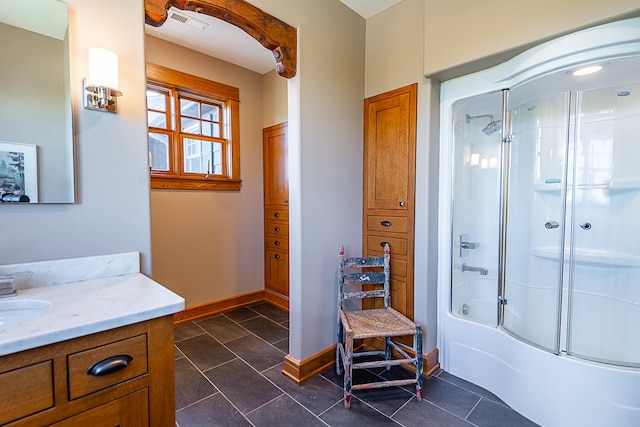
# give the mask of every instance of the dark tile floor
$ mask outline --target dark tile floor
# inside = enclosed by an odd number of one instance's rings
[[[284,355],[288,353],[288,313],[267,303],[262,303],[233,310],[197,321],[180,324],[175,327],[176,420],[179,427],[204,426],[347,426],[351,427],[392,425],[411,426],[510,426],[535,426],[535,424],[513,411],[494,395],[483,389],[442,371],[425,381],[425,399],[420,403],[415,399],[414,388],[396,387],[355,392],[350,411],[344,408],[342,397],[342,380],[332,368],[299,387],[282,376]],[[401,368],[396,367],[389,372],[364,370],[354,372],[354,381],[367,381],[365,377],[404,377],[408,373]]]

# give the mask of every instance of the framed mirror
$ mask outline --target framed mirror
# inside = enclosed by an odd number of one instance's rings
[[[0,118],[0,205],[19,203],[71,203],[75,202],[74,151],[69,61],[68,6],[59,0],[22,0],[0,10]]]

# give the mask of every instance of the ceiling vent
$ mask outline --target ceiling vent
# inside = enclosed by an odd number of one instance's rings
[[[170,18],[175,20],[179,22],[190,26],[198,30],[202,31],[207,28],[209,24],[205,22],[192,18],[178,12],[172,11],[170,15]]]

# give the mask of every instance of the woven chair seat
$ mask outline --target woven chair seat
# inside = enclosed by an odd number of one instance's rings
[[[393,308],[385,308],[356,311],[341,311],[340,313],[344,327],[348,333],[352,334],[354,339],[358,339],[380,337],[386,337],[412,335],[416,334],[416,328],[415,324]]]

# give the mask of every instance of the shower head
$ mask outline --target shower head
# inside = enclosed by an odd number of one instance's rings
[[[466,122],[467,124],[471,122],[471,120],[486,117],[490,118],[490,121],[482,130],[483,133],[488,136],[492,135],[501,129],[502,120],[495,120],[493,115],[489,114],[480,115],[474,116],[467,114],[466,117]]]
[[[500,120],[496,121],[492,119],[489,124],[486,125],[482,130],[483,133],[488,136],[492,135],[497,132],[501,130],[501,128],[502,120]]]

